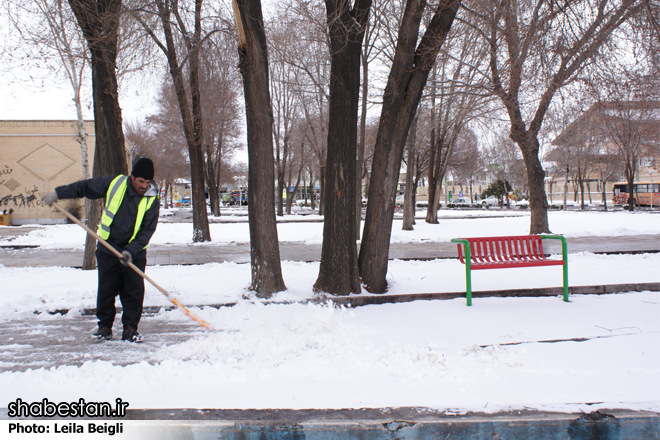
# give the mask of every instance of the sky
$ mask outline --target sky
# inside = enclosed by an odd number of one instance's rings
[[[0,107],[0,119],[9,120],[76,120],[76,110],[72,99],[73,95],[70,85],[60,81],[48,82],[43,82],[39,80],[32,81],[30,77],[32,72],[22,72],[14,70],[11,74],[15,78],[9,78],[5,75],[4,81],[0,81],[0,93],[3,98],[3,103]],[[156,109],[155,105],[156,91],[146,84],[148,79],[136,76],[122,81],[120,92],[120,105],[122,109],[122,115],[125,122],[142,121],[145,117],[155,113]],[[93,120],[93,114],[91,96],[86,96],[83,100],[83,114],[86,119]]]
[[[569,304],[558,298],[475,298],[472,307],[467,307],[464,298],[366,306],[353,309],[333,306],[332,302],[307,302],[315,296],[312,287],[318,273],[318,263],[284,261],[281,268],[288,289],[263,302],[248,292],[250,264],[216,263],[203,265],[148,267],[146,273],[214,327],[210,330],[182,330],[172,341],[151,342],[143,360],[135,347],[117,340],[91,346],[83,361],[75,360],[60,366],[16,371],[6,362],[0,375],[0,408],[19,397],[27,401],[72,401],[81,397],[95,401],[112,401],[119,396],[134,408],[296,408],[429,407],[449,414],[527,409],[569,412],[614,408],[660,411],[660,294],[656,292],[624,292],[608,295],[572,295]],[[0,296],[0,321],[30,323],[33,332],[47,338],[54,329],[71,328],[71,338],[88,337],[94,326],[80,332],[73,329],[81,310],[95,305],[96,273],[61,267],[0,267],[4,294]],[[569,253],[569,283],[573,286],[659,281],[660,254],[604,255]],[[390,261],[387,277],[391,294],[464,291],[464,268],[456,259],[424,261]],[[657,235],[657,215],[645,213],[550,212],[550,223],[555,231],[570,236]],[[440,219],[440,225],[427,225],[420,220],[412,233],[401,231],[401,220],[394,221],[393,241],[447,241],[454,236],[525,233],[530,218],[526,216],[511,218]],[[473,290],[561,286],[561,267],[480,271],[473,275]],[[11,244],[38,244],[52,249],[82,247],[84,236],[76,225],[43,226]],[[277,230],[281,241],[320,243],[323,223],[280,223]],[[191,224],[162,222],[152,240],[153,246],[191,242]],[[247,223],[212,224],[213,242],[194,246],[207,246],[243,242],[249,236]],[[183,313],[163,309],[155,315],[143,317],[143,323],[177,325],[189,324]],[[147,284],[145,306],[168,306],[167,298]],[[20,356],[32,347],[13,343],[10,336],[2,341],[0,350]],[[71,310],[64,316],[44,313],[61,307]],[[236,306],[217,309],[203,305],[236,302]],[[95,358],[100,349],[114,361]]]
[[[72,100],[73,94],[70,86],[62,72],[55,76],[49,69],[32,66],[26,69],[15,64],[8,65],[6,60],[0,60],[0,120],[47,120],[76,119],[76,111]],[[135,73],[120,79],[120,105],[124,122],[141,122],[145,117],[156,112],[155,101],[158,90],[154,85],[160,84],[161,78],[169,73],[164,64],[159,67]],[[91,92],[91,70],[87,67],[87,84],[83,101],[85,119],[93,119]],[[7,14],[0,13],[0,41],[8,40],[11,27],[7,22]],[[267,17],[274,8],[269,0],[263,0],[264,15]],[[159,51],[157,59],[164,60],[164,55]],[[60,61],[55,57],[51,57],[54,63]]]

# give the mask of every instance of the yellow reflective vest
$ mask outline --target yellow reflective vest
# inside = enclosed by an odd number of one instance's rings
[[[111,182],[106,193],[106,202],[102,214],[101,221],[98,228],[98,235],[105,240],[109,239],[110,233],[110,227],[118,210],[121,205],[129,183],[129,176],[125,175],[119,175]],[[145,214],[153,204],[156,197],[146,196],[139,202],[137,215],[134,227],[134,231],[129,243],[135,238],[139,231]]]

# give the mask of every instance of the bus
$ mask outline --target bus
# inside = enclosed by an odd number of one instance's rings
[[[660,183],[641,182],[633,184],[633,204],[637,206],[645,206],[647,205],[660,206]],[[628,204],[629,196],[628,186],[627,182],[616,182],[613,187],[613,195],[612,202],[617,205]],[[651,194],[653,198],[651,199]]]

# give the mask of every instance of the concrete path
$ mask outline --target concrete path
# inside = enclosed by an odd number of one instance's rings
[[[250,244],[226,245],[209,244],[149,246],[147,265],[179,265],[202,264],[218,262],[250,263]],[[0,249],[0,264],[9,267],[48,266],[81,267],[83,260],[83,250],[57,249],[53,250],[34,247],[27,248],[6,246]],[[608,237],[567,237],[569,253],[581,252],[604,253],[660,252],[660,235],[651,235]],[[420,243],[391,243],[389,254],[389,259],[416,259],[457,258],[456,245],[449,242],[424,242]],[[280,242],[280,254],[282,260],[311,262],[321,260],[321,245],[312,245],[293,242]],[[560,243],[550,240],[544,244],[547,253],[561,253]]]

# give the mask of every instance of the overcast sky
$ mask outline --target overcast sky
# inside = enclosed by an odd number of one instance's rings
[[[0,119],[7,120],[61,120],[76,119],[76,112],[73,100],[73,91],[69,84],[47,78],[43,80],[39,79],[43,72],[34,71],[28,72],[13,71],[9,74],[1,72],[0,93],[3,98],[0,107]],[[139,120],[155,111],[154,105],[155,89],[149,86],[150,82],[137,77],[122,81],[120,92],[120,103],[124,120],[129,121]],[[85,119],[93,119],[93,113],[91,107],[91,96],[85,96],[83,102]]]
[[[76,111],[72,100],[73,94],[70,84],[64,80],[57,81],[52,72],[36,69],[22,71],[14,66],[9,66],[0,59],[0,120],[59,120],[76,119]],[[120,79],[120,104],[124,121],[129,122],[140,120],[156,111],[154,103],[157,91],[153,84],[160,84],[162,76],[168,73],[163,66],[163,70],[147,73],[142,73],[129,79]],[[0,13],[0,41],[6,41],[10,27],[5,14]],[[83,101],[85,119],[93,119],[91,93]],[[263,13],[266,19],[274,12],[271,0],[262,0]],[[230,2],[226,2],[225,7],[230,8]],[[88,83],[85,91],[90,92]],[[87,74],[92,75],[89,69]]]

